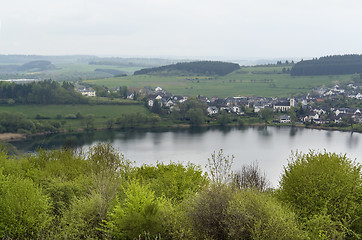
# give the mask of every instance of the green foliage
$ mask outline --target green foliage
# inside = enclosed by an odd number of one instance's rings
[[[298,227],[294,214],[289,209],[285,208],[275,199],[267,193],[263,193],[251,190],[246,190],[242,191],[238,191],[233,197],[224,213],[225,215],[223,221],[224,222],[228,237],[223,239],[249,239],[262,240],[297,239],[305,239],[303,232]]]
[[[108,144],[100,143],[90,148],[89,152],[80,154],[70,149],[51,151],[39,150],[37,154],[11,158],[4,152],[0,152],[0,238],[15,239],[157,239],[161,238],[166,239],[359,239],[362,227],[361,212],[361,166],[342,155],[310,152],[306,154],[296,153],[285,168],[281,180],[279,190],[273,191],[267,188],[267,182],[256,164],[245,166],[235,175],[231,169],[234,156],[225,156],[222,150],[211,155],[207,168],[210,179],[206,178],[200,167],[192,164],[184,165],[175,163],[150,165],[136,167]]]
[[[151,112],[157,114],[161,114],[162,112],[162,110],[160,102],[156,99],[153,101],[153,106],[151,108]]]
[[[102,198],[99,194],[94,194],[77,199],[74,199],[70,208],[66,210],[60,224],[60,228],[61,230],[57,232],[57,237],[63,239],[101,239],[105,238],[103,227],[103,223],[104,219],[101,212],[104,207],[104,202]]]
[[[260,117],[262,119],[267,123],[271,120],[273,119],[274,113],[272,109],[267,107],[262,109],[258,112],[258,114]]]
[[[0,132],[17,132],[26,131],[33,132],[36,128],[33,121],[29,120],[24,114],[18,113],[13,113],[1,112],[0,115]]]
[[[142,185],[135,181],[130,181],[125,187],[124,192],[125,198],[118,198],[117,204],[109,214],[109,220],[106,221],[106,225],[111,235],[117,239],[135,239],[144,234],[145,233],[150,236],[154,237],[160,234],[162,230],[161,216],[160,212],[163,205],[163,200],[159,198],[156,198],[154,192],[146,186]]]
[[[98,143],[98,144],[90,148],[87,157],[91,167],[91,171],[93,183],[95,187],[94,191],[101,196],[104,201],[104,207],[102,213],[103,218],[107,217],[106,216],[107,209],[112,200],[113,200],[122,181],[126,181],[130,177],[130,173],[133,168],[130,161],[124,158],[124,156],[115,151],[115,150],[110,144],[104,143]]]
[[[2,173],[2,169],[0,167],[0,238],[7,239],[34,239],[39,237],[45,229],[49,227],[51,220],[51,216],[49,215],[50,205],[48,199],[36,185],[31,180],[17,176],[6,176]]]
[[[188,118],[190,122],[190,124],[194,126],[198,126],[202,125],[205,121],[205,117],[203,112],[202,109],[198,108],[194,109],[189,109],[186,113],[186,118]]]
[[[225,221],[225,212],[233,195],[230,187],[224,184],[211,184],[198,194],[191,200],[189,201],[188,206],[186,210],[186,214],[188,218],[191,223],[193,233],[196,239],[227,239],[228,233]]]
[[[230,114],[225,111],[222,111],[221,114],[220,113],[217,117],[217,123],[222,126],[224,126],[231,122],[232,121],[231,118]]]
[[[322,222],[327,229],[316,229],[311,232],[326,231],[328,236],[334,235],[329,230],[331,224],[327,221],[331,220],[338,232],[350,237],[355,237],[361,234],[360,210],[362,206],[362,190],[361,165],[349,159],[344,155],[340,155],[333,153],[316,153],[312,151],[306,154],[297,153],[292,156],[290,161],[284,169],[280,182],[280,189],[279,196],[281,200],[291,205],[296,212],[301,221],[317,228],[321,224],[309,224],[314,221]],[[323,212],[324,217],[317,216]]]
[[[16,155],[18,152],[15,146],[14,147],[11,143],[5,142],[1,142],[0,140],[0,152],[5,152],[9,155]]]
[[[208,164],[206,165],[206,169],[207,169],[210,176],[211,181],[217,184],[221,184],[228,183],[232,182],[233,176],[232,166],[234,158],[234,156],[232,155],[224,155],[223,149],[220,149],[218,153],[215,152],[215,151],[211,154],[211,158],[208,158]]]
[[[173,200],[176,202],[181,202],[190,195],[194,194],[202,189],[206,185],[207,181],[200,167],[190,163],[185,166],[179,163],[170,163],[166,165],[163,163],[157,163],[156,166],[146,165],[136,168],[135,173],[135,177],[148,185],[150,189],[152,189],[157,197],[164,197],[168,199]]]
[[[60,218],[64,210],[68,208],[75,197],[81,197],[87,194],[90,183],[89,173],[90,169],[89,162],[80,156],[76,155],[71,149],[61,149],[63,150],[46,151],[40,149],[36,155],[29,155],[20,161],[20,166],[18,166],[19,170],[23,170],[25,175],[33,180],[37,184],[41,185],[43,190],[51,199],[51,208],[53,213],[56,218]]]
[[[61,104],[68,103],[86,103],[87,99],[77,92],[67,84],[60,85],[58,81],[41,81],[37,82],[34,82],[23,84],[0,82],[0,96],[5,99],[13,99],[16,103],[33,104],[52,104],[56,103]]]

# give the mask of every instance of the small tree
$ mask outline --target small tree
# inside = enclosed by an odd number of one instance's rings
[[[266,124],[272,119],[273,119],[274,113],[272,109],[270,108],[264,108],[260,110],[259,113],[260,118],[264,120]]]
[[[190,120],[190,124],[194,126],[199,126],[203,124],[205,120],[205,117],[203,112],[202,109],[198,108],[194,109],[191,109],[187,111],[186,115],[189,119]]]
[[[215,152],[215,151],[211,154],[211,158],[208,158],[208,164],[206,165],[206,169],[208,169],[210,176],[211,180],[215,183],[218,184],[229,183],[232,181],[233,175],[232,166],[234,158],[235,158],[234,155],[228,156],[230,155],[224,155],[223,149],[220,149],[218,153]]]
[[[269,188],[270,184],[268,180],[266,178],[265,173],[261,173],[261,171],[259,167],[257,162],[253,162],[252,164],[248,165],[243,165],[241,169],[234,176],[234,177],[233,181],[236,187],[240,189],[255,189],[259,191],[265,191]]]

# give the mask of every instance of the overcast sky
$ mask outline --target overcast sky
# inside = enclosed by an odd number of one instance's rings
[[[356,0],[158,0],[2,0],[0,6],[0,54],[22,54],[59,55],[82,54],[104,56],[172,57],[179,57],[240,59],[289,57],[287,58],[314,57],[338,54],[362,54],[362,0]]]

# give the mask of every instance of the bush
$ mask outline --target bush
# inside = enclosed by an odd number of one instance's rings
[[[193,229],[194,234],[197,239],[227,239],[228,233],[225,220],[225,212],[228,207],[229,202],[232,198],[232,189],[228,186],[224,184],[211,184],[211,185],[198,194],[195,198],[190,201],[188,209],[186,209],[186,213],[191,224]]]
[[[111,235],[116,239],[135,239],[144,234],[154,237],[158,236],[162,232],[161,210],[163,203],[162,199],[156,198],[153,191],[152,191],[146,186],[141,185],[135,181],[132,181],[126,185],[125,194],[125,198],[118,198],[118,202],[111,212],[109,214],[109,220],[105,223]]]
[[[268,240],[295,239],[303,239],[303,232],[299,229],[294,215],[291,210],[288,209],[281,206],[279,202],[268,194],[253,190],[243,190],[235,194],[225,212],[225,216],[223,221],[226,227],[228,235],[228,239],[251,239],[260,240],[264,239]]]
[[[47,197],[43,195],[41,191],[34,184],[30,179],[25,179],[15,176],[4,176],[1,169],[0,170],[0,238],[5,239],[38,239],[44,229],[45,230],[50,224],[51,218],[48,213],[50,209],[50,205]]]
[[[292,156],[290,161],[284,169],[280,183],[280,191],[278,195],[281,200],[291,205],[298,215],[299,219],[305,223],[319,219],[318,215],[323,214],[324,219],[330,219],[339,233],[346,237],[356,238],[361,235],[362,231],[361,216],[359,215],[362,207],[362,188],[361,165],[349,159],[344,155],[340,155],[333,153],[318,153],[311,151],[307,154],[296,153]],[[333,234],[329,231],[331,223],[325,228],[310,230],[313,232],[325,231],[328,237],[332,237]],[[326,226],[325,224],[319,225],[309,224],[315,228],[322,226]]]

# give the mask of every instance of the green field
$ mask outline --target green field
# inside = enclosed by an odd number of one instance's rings
[[[225,76],[210,77],[208,76],[173,76],[141,75],[113,78],[91,80],[83,81],[90,84],[103,85],[112,88],[119,86],[124,86],[142,88],[146,86],[154,87],[159,86],[163,87],[166,91],[176,95],[185,95],[194,96],[201,95],[209,97],[216,96],[220,97],[243,96],[287,97],[309,92],[313,89],[320,86],[327,86],[341,82],[350,80],[352,75],[318,76],[309,76],[293,77],[286,73],[282,73],[283,66],[274,66],[248,67],[243,67],[239,70]],[[284,66],[287,68],[292,66]]]
[[[75,115],[79,112],[82,116],[93,115],[94,119],[94,123],[95,127],[105,127],[107,120],[112,118],[115,119],[125,114],[138,113],[148,115],[150,111],[142,105],[82,105],[77,104],[73,105],[7,105],[0,106],[0,112],[18,113],[22,113],[32,120],[36,119],[37,114],[43,117],[51,118],[46,120],[42,120],[40,121],[57,120],[65,120],[65,129],[73,129],[82,127],[82,122],[78,119],[66,119],[64,118],[70,115]],[[61,119],[57,119],[57,115],[61,115]]]
[[[95,118],[114,117],[118,117],[123,114],[136,113],[148,114],[149,111],[142,105],[84,105],[77,104],[73,105],[8,105],[0,106],[0,112],[20,112],[27,116],[27,117],[34,120],[37,114],[55,119],[59,113],[63,117],[69,114],[77,114],[79,111],[83,116],[90,114],[94,115]]]

